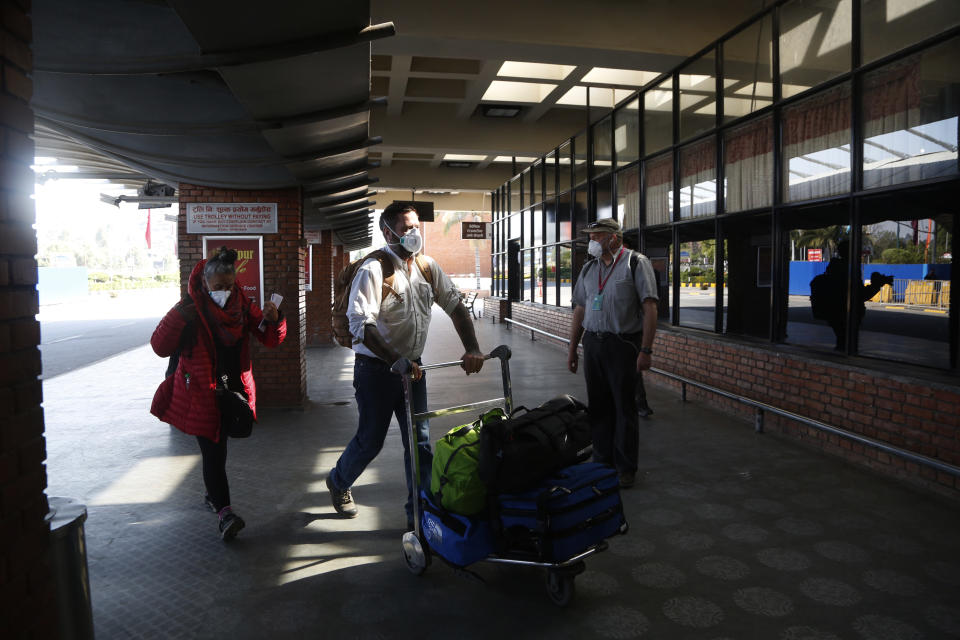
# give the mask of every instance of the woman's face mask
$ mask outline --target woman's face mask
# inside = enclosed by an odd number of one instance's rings
[[[224,308],[225,305],[231,293],[231,290],[215,290],[208,292],[211,298],[220,308]]]

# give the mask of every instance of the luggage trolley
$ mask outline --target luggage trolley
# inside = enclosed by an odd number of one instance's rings
[[[395,368],[395,372],[401,374],[405,406],[408,418],[408,442],[417,443],[414,428],[415,421],[477,410],[483,411],[501,406],[509,417],[513,409],[512,389],[509,367],[511,351],[507,345],[500,345],[483,358],[487,360],[496,358],[500,360],[503,388],[503,396],[483,401],[437,409],[417,414],[413,413],[411,394],[412,379],[408,368],[405,372]],[[483,561],[489,562],[542,568],[546,569],[546,589],[551,601],[560,606],[565,606],[574,598],[574,578],[585,570],[584,558],[607,549],[609,543],[602,541],[568,559],[557,563],[535,561],[508,553],[502,556],[494,555],[487,556]],[[402,541],[402,553],[407,566],[414,575],[421,575],[431,563],[431,553],[422,531],[422,508],[420,503],[419,470],[419,456],[416,452],[416,446],[412,445],[414,449],[410,462],[413,491],[414,530],[403,534]],[[422,365],[420,369],[424,371],[462,365],[462,361],[457,361]]]

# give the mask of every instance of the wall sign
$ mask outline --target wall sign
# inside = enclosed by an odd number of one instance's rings
[[[304,230],[304,238],[308,244],[322,244],[322,232],[318,230]]]
[[[278,220],[277,203],[187,203],[186,207],[187,225],[187,233],[222,234],[270,234],[277,233]]]
[[[312,291],[312,273],[311,268],[312,262],[313,244],[307,246],[305,253],[304,278],[306,291]]]
[[[264,301],[263,292],[263,257],[262,236],[203,236],[203,252],[204,258],[209,258],[219,247],[224,246],[237,251],[238,257],[235,265],[236,273],[244,294],[259,305],[262,310]]]
[[[489,223],[483,222],[473,222],[463,221],[461,224],[461,239],[469,239],[486,240],[488,237],[488,229]]]

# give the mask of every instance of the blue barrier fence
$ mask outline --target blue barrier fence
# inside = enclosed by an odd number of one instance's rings
[[[924,280],[928,274],[932,274],[932,279],[943,280],[950,280],[952,264],[887,264],[873,263],[862,265],[863,278],[868,279],[873,271],[892,276],[897,279],[912,280]],[[789,265],[789,295],[810,295],[810,281],[816,276],[825,272],[828,262],[821,262],[792,261]]]

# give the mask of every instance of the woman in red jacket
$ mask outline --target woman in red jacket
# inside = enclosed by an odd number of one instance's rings
[[[151,344],[158,356],[169,357],[179,350],[179,360],[175,372],[160,385],[153,399],[151,413],[184,432],[197,437],[202,456],[207,505],[218,514],[220,537],[226,541],[232,539],[246,524],[232,509],[226,473],[227,434],[221,428],[222,419],[216,391],[217,380],[226,377],[228,389],[245,393],[254,416],[256,394],[250,359],[250,333],[267,347],[276,347],[285,339],[286,322],[272,302],[266,302],[262,312],[243,292],[236,279],[236,251],[221,247],[213,257],[199,262],[193,269],[188,284],[188,294],[164,316],[152,335]]]

